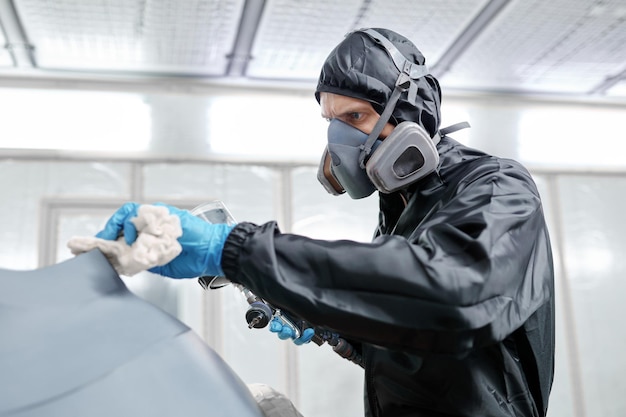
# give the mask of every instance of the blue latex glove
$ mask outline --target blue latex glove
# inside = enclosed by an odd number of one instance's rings
[[[158,203],[155,205],[166,206],[170,213],[179,217],[183,235],[177,239],[182,247],[182,252],[168,264],[151,268],[150,272],[173,278],[192,278],[200,276],[220,276],[224,274],[220,264],[223,247],[227,237],[234,226],[225,224],[211,224],[193,215],[188,211],[164,204]],[[96,237],[109,240],[116,240],[122,233],[127,244],[131,245],[137,238],[137,231],[131,219],[137,216],[137,211],[140,205],[132,202],[125,204],[114,213],[101,231],[97,233]]]
[[[282,340],[292,339],[294,344],[299,345],[309,343],[315,334],[315,330],[313,328],[309,328],[303,329],[299,338],[295,338],[295,334],[292,328],[283,324],[283,322],[279,318],[275,317],[270,321],[270,331],[277,334],[278,338]]]

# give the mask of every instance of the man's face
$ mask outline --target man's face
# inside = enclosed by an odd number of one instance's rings
[[[328,120],[334,119],[338,119],[345,123],[350,125],[364,133],[369,134],[373,129],[380,116],[369,102],[359,99],[326,92],[321,92],[320,97],[321,115]],[[381,133],[380,138],[385,138],[390,134],[394,127],[391,123],[387,123]]]

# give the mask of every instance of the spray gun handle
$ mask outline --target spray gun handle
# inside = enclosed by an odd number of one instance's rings
[[[284,312],[276,308],[273,318],[279,320],[283,326],[288,327],[292,331],[293,335],[293,339],[297,339],[302,335],[303,327],[302,328],[303,323],[302,321],[296,320]]]

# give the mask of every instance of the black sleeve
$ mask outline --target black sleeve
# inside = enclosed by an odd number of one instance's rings
[[[227,239],[222,258],[222,266],[229,279],[246,287],[276,306],[288,310],[314,324],[330,328],[349,338],[382,346],[434,352],[460,354],[479,346],[501,341],[524,323],[527,318],[551,297],[552,264],[548,236],[538,195],[530,177],[508,166],[493,172],[479,173],[459,186],[454,196],[420,224],[410,239],[399,236],[379,236],[371,244],[345,240],[328,241],[281,233],[274,221],[259,226],[241,222]]]

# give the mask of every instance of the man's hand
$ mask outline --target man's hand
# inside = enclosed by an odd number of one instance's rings
[[[300,337],[296,338],[293,330],[291,327],[284,325],[282,321],[279,318],[275,317],[270,321],[270,326],[269,328],[271,332],[276,333],[278,337],[282,340],[292,339],[294,344],[299,345],[309,343],[315,334],[315,330],[312,328],[307,328],[302,330]]]
[[[173,278],[192,278],[205,275],[210,276],[222,276],[223,272],[220,264],[224,242],[235,225],[217,224],[211,224],[193,215],[188,211],[157,202],[157,205],[166,207],[170,213],[177,216],[180,220],[183,235],[177,239],[182,247],[182,252],[169,263],[149,269],[150,272]],[[126,203],[113,214],[104,227],[96,236],[101,239],[116,240],[121,234],[129,246],[137,239],[137,229],[132,220],[137,217],[138,203]]]

